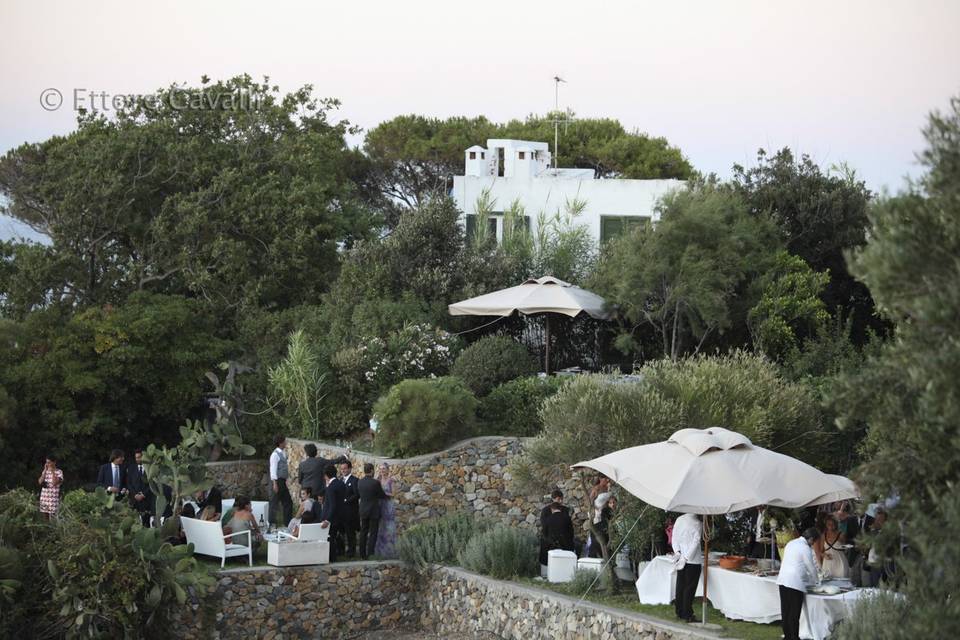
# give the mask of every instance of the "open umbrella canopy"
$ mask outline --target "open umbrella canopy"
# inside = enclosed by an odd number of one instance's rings
[[[472,298],[449,305],[448,310],[451,315],[498,316],[510,316],[514,311],[527,315],[543,313],[556,313],[573,317],[582,312],[600,320],[608,317],[605,307],[605,300],[596,294],[550,276],[527,280],[523,284]]]
[[[858,490],[852,481],[842,476],[827,474],[794,458],[754,445],[744,435],[714,426],[707,429],[683,429],[673,434],[667,441],[628,448],[577,464],[572,468],[590,468],[602,473],[644,502],[668,511],[702,514],[723,514],[761,505],[796,508],[859,497]]]

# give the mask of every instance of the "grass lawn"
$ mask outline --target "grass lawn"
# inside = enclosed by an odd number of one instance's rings
[[[639,613],[677,624],[673,605],[646,605],[639,603],[635,589],[631,583],[621,583],[621,592],[615,595],[592,592],[586,597],[587,601],[611,607]],[[779,640],[783,634],[779,623],[765,624],[728,620],[708,603],[707,608],[707,622],[720,625],[723,637],[736,638],[747,640]],[[583,592],[574,592],[564,585],[529,579],[519,579],[525,585],[549,590],[579,598]],[[695,600],[694,610],[697,617],[701,614],[701,597]]]

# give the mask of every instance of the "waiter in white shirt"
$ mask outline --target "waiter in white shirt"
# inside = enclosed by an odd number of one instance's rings
[[[785,546],[782,563],[777,580],[780,595],[782,628],[785,640],[799,640],[799,622],[807,586],[818,583],[818,576],[812,546],[820,536],[819,530],[812,527],[804,531],[802,537],[792,540]]]
[[[272,518],[275,522],[279,518],[280,526],[285,526],[291,520],[293,508],[292,499],[287,486],[287,482],[289,475],[287,456],[285,452],[285,437],[280,435],[275,438],[275,448],[269,459],[269,470],[271,482],[270,511]]]
[[[701,547],[702,535],[702,524],[699,516],[695,514],[684,514],[675,521],[672,534],[672,548],[676,555],[675,563],[677,567],[675,609],[677,617],[688,622],[694,622],[693,602],[701,574],[703,559]]]

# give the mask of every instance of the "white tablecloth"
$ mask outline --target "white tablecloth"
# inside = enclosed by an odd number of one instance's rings
[[[712,605],[723,613],[727,618],[762,623],[772,623],[780,620],[779,590],[775,577],[761,577],[723,569],[717,566],[710,566],[708,596]],[[849,615],[853,606],[859,598],[869,595],[874,590],[861,589],[832,596],[807,594],[800,622],[800,638],[811,640],[823,640],[829,636],[830,631],[835,624]],[[661,556],[648,563],[636,582],[640,602],[644,604],[668,604],[672,602],[675,591],[675,573],[672,557]],[[702,596],[702,572],[697,591],[697,596]]]

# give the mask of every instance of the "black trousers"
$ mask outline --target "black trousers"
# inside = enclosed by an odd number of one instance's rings
[[[359,525],[359,516],[355,517],[349,517],[344,521],[343,528],[343,536],[346,549],[345,552],[348,557],[357,557],[357,536]]]
[[[331,523],[328,537],[329,551],[329,561],[332,563],[337,561],[337,559],[343,555],[343,533],[341,525]]]
[[[293,510],[293,502],[286,483],[286,479],[277,479],[278,490],[271,493],[270,500],[270,513],[272,521],[282,527],[286,527],[289,522],[292,518]]]
[[[683,568],[677,572],[676,583],[675,612],[677,616],[682,619],[689,621],[693,619],[694,615],[693,608],[693,603],[702,568],[701,564],[695,564],[687,563]]]
[[[374,552],[378,536],[379,526],[379,517],[375,518],[361,518],[360,523],[360,533],[359,537],[360,555],[362,559],[366,559],[370,556],[374,555]]]
[[[804,601],[805,592],[780,585],[779,589],[781,608],[781,619],[783,632],[785,640],[799,640],[799,623]]]

